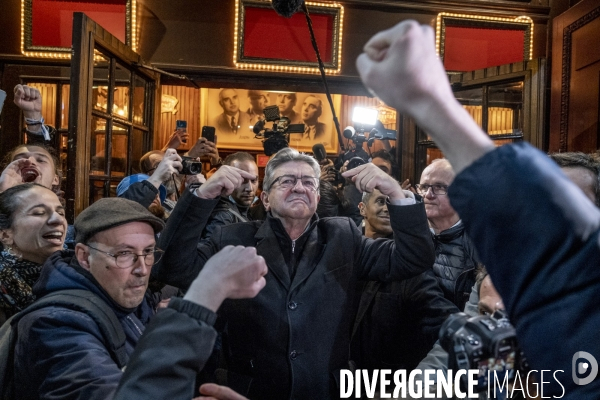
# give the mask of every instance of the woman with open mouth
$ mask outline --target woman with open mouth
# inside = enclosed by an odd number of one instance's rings
[[[0,240],[4,248],[0,254],[0,325],[8,318],[29,305],[35,300],[32,290],[33,286],[38,279],[43,264],[50,255],[57,251],[62,250],[67,229],[67,222],[64,215],[64,208],[55,193],[51,190],[39,184],[33,183],[26,183],[9,188],[0,194]]]

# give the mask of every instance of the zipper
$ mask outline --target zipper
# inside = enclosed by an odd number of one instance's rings
[[[292,252],[294,255],[295,246],[295,242],[297,241],[293,240],[292,241]]]
[[[137,325],[133,319],[129,316],[125,317],[134,325],[136,329],[140,336],[142,335],[142,331],[141,330]]]

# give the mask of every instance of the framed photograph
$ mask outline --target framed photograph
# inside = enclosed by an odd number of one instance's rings
[[[297,12],[289,18],[282,17],[275,12],[269,0],[236,0],[236,24],[234,28],[234,63],[236,67],[241,68],[301,73],[319,73],[316,55],[312,45],[309,29],[303,11]],[[340,73],[342,46],[343,6],[336,3],[328,3],[306,2],[312,21],[313,29],[326,73],[335,74]]]
[[[325,94],[317,93],[283,92],[259,90],[233,89],[226,88],[222,89],[202,89],[201,96],[201,125],[214,126],[216,130],[218,148],[232,148],[248,150],[263,150],[262,138],[256,138],[252,128],[259,121],[264,120],[263,108],[277,104],[280,115],[290,118],[290,124],[300,124],[304,125],[303,133],[290,133],[289,146],[304,152],[312,152],[312,146],[317,143],[322,143],[327,152],[334,154],[338,152],[338,140],[333,121],[333,115]],[[341,107],[341,95],[332,95],[335,109],[338,114]],[[265,127],[272,130],[275,122],[265,122]]]
[[[512,63],[531,59],[533,31],[534,25],[530,17],[523,16],[512,18],[480,16],[476,15],[455,14],[443,12],[438,15],[436,22],[436,47],[446,70],[450,72],[459,72],[470,71]]]
[[[22,16],[21,20],[22,44],[21,52],[26,56],[37,57],[70,58],[72,42],[73,12],[83,12],[111,34],[129,46],[135,51],[137,46],[135,20],[132,16],[136,11],[136,0],[97,0],[93,1],[81,0],[64,1],[48,0],[22,0]]]

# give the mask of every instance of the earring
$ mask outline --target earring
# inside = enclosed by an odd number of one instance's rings
[[[13,251],[13,247],[11,246],[7,246],[7,253],[12,256],[20,260],[22,259],[22,254],[17,254],[17,253]]]

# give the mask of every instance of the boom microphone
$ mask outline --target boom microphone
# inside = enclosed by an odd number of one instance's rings
[[[350,126],[349,126],[345,128],[343,132],[343,136],[348,139],[350,139],[354,136],[356,131],[355,131],[354,127]]]
[[[326,159],[327,155],[326,156],[326,151],[323,144],[319,143],[318,143],[314,145],[313,144],[312,151],[314,155],[314,156],[319,163]]]
[[[284,17],[289,18],[295,13],[300,10],[302,6],[303,0],[272,0],[272,6],[276,13]]]

